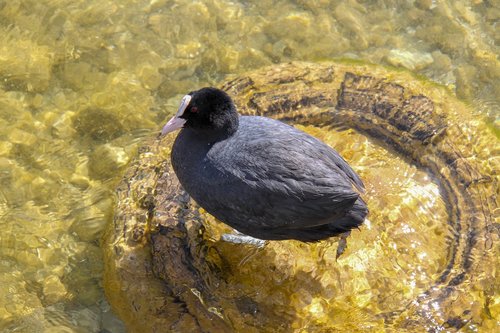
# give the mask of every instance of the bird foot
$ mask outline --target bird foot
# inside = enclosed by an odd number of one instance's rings
[[[338,259],[344,252],[347,247],[347,238],[350,235],[351,231],[348,231],[341,234],[340,233],[340,237],[337,249],[336,255],[336,259]]]
[[[266,243],[266,241],[264,240],[259,239],[246,235],[239,233],[237,234],[223,234],[221,237],[222,240],[230,243],[237,244],[243,244],[250,245],[254,246],[258,248],[262,248]]]

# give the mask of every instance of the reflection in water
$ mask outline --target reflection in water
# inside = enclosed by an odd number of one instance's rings
[[[133,156],[139,139],[159,129],[159,125],[177,105],[178,95],[202,86],[218,82],[224,75],[288,60],[319,60],[335,57],[346,57],[405,67],[454,88],[459,97],[477,101],[481,111],[495,119],[499,105],[498,21],[499,1],[418,1],[395,5],[395,1],[253,1],[235,2],[220,0],[201,2],[160,0],[156,1],[60,1],[0,0],[0,227],[0,330],[30,332],[48,330],[97,332],[106,329],[114,333],[125,330],[111,313],[101,287],[102,264],[99,243],[102,231],[112,213],[113,189],[124,167]],[[405,226],[404,220],[414,221],[440,203],[434,201],[436,188],[423,174],[411,169],[395,175],[389,184],[385,175],[395,171],[387,167],[367,183],[385,185],[377,188],[377,195],[400,196],[408,206],[399,206],[379,219],[404,222],[384,231],[393,242],[388,250],[398,256],[398,265],[407,265],[404,257],[412,248],[439,249],[417,237],[404,250],[397,245],[398,239],[421,233],[414,224]],[[430,260],[431,250],[418,253],[425,265],[407,268],[421,275],[441,263]],[[374,221],[383,205],[373,196],[370,201]],[[492,317],[498,314],[498,300],[484,300],[492,304]],[[407,178],[411,175],[421,177],[418,188]],[[318,311],[323,305],[311,301],[309,311]],[[401,193],[394,192],[392,186],[403,186],[409,190]],[[417,279],[405,281],[412,291]],[[356,267],[364,268],[367,263],[360,259]],[[434,231],[441,238],[447,231]],[[415,197],[423,201],[417,206]],[[406,207],[419,206],[417,211]]]

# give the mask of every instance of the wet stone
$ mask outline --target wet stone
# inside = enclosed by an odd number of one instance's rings
[[[30,146],[34,144],[37,140],[36,136],[33,134],[23,130],[19,129],[14,129],[10,132],[9,137],[9,141],[16,144],[20,144]]]
[[[454,72],[456,79],[456,94],[461,98],[465,99],[469,99],[473,98],[474,93],[475,89],[472,83],[476,80],[477,70],[473,65],[463,64],[456,68]]]
[[[79,135],[85,136],[89,136],[94,139],[100,141],[104,141],[113,139],[121,135],[124,130],[122,126],[118,115],[114,112],[110,110],[106,110],[95,108],[87,108],[76,113],[73,119],[73,124]]]
[[[72,137],[75,133],[75,130],[73,124],[73,118],[75,114],[74,112],[68,111],[63,114],[59,117],[57,119],[52,125],[54,132],[55,135],[60,138],[68,138]]]
[[[433,63],[433,59],[432,55],[428,53],[414,52],[399,50],[393,49],[395,50],[391,50],[387,56],[387,60],[391,65],[399,67],[403,67],[408,69],[412,71],[420,70],[428,66]]]
[[[44,296],[43,299],[46,304],[51,304],[59,302],[65,298],[67,291],[64,285],[57,276],[52,275],[44,279],[42,283],[43,285],[43,292]]]
[[[104,144],[97,147],[94,151],[90,156],[89,165],[89,174],[92,178],[96,179],[100,179],[111,178],[115,175],[117,171],[124,167],[129,161],[129,157],[125,149],[108,144]]]
[[[14,145],[10,142],[6,141],[0,141],[0,156],[8,156],[13,146]]]

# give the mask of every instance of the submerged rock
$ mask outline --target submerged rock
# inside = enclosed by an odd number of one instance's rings
[[[424,68],[433,63],[433,58],[431,54],[427,53],[413,52],[392,49],[388,54],[386,59],[391,65],[399,67],[403,67],[412,71],[420,70]]]
[[[370,213],[366,226],[349,239],[347,251],[336,262],[334,240],[308,245],[293,241],[271,242],[260,251],[248,246],[223,242],[221,235],[232,231],[196,206],[182,190],[171,168],[169,153],[171,138],[147,140],[117,189],[117,207],[104,239],[106,293],[111,304],[132,331],[287,332],[304,330],[358,330],[360,323],[373,330],[382,330],[387,326],[403,331],[414,331],[419,328],[442,329],[450,326],[459,311],[471,327],[482,321],[481,313],[471,308],[479,299],[471,290],[485,284],[498,285],[493,273],[478,277],[473,272],[487,269],[495,260],[489,248],[498,238],[491,217],[498,204],[495,194],[498,184],[498,167],[489,158],[491,149],[497,149],[494,137],[487,127],[471,117],[471,111],[442,88],[416,79],[406,72],[386,70],[375,66],[339,63],[292,63],[268,67],[230,79],[222,86],[234,99],[242,114],[261,114],[297,124],[339,150],[365,181]],[[456,307],[456,299],[468,300]],[[474,136],[474,150],[471,149],[470,136]],[[432,183],[431,179],[437,179],[441,186]]]
[[[89,175],[93,178],[99,179],[112,178],[115,173],[126,165],[129,161],[129,157],[127,153],[123,148],[114,146],[110,144],[104,144],[99,146],[94,150],[90,156],[89,161]]]

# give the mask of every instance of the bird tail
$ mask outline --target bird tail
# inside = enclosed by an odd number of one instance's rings
[[[365,203],[361,197],[359,197],[352,206],[342,218],[336,219],[333,223],[329,224],[330,230],[336,234],[338,234],[349,231],[354,228],[359,227],[364,221],[369,211]]]
[[[359,197],[352,206],[345,214],[344,217],[336,218],[329,223],[309,228],[297,229],[293,229],[293,235],[291,238],[289,233],[281,235],[275,233],[273,238],[269,238],[269,232],[261,239],[267,239],[281,240],[286,239],[296,239],[305,242],[315,242],[335,236],[337,236],[360,226],[364,221],[368,213],[368,209],[365,202]]]

